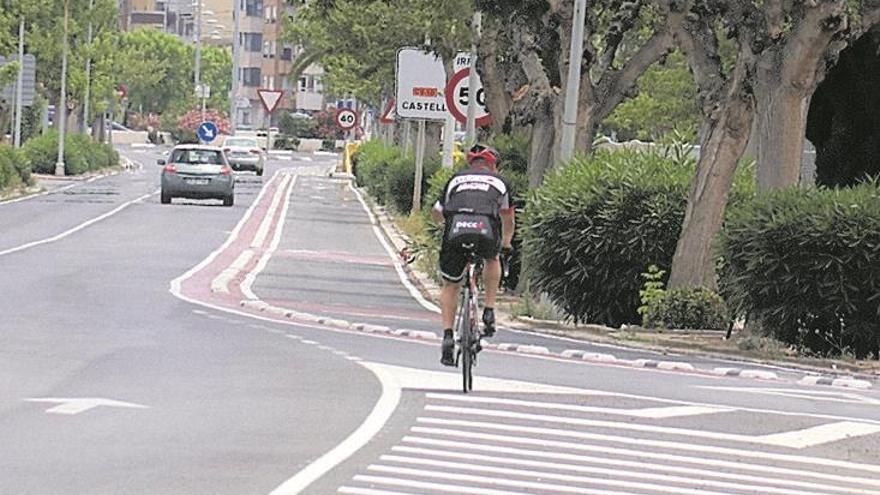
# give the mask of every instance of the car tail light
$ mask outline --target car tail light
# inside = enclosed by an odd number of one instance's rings
[[[227,166],[223,166],[221,169],[220,174],[226,176],[226,175],[230,175],[232,174],[232,170],[231,168]]]
[[[252,149],[251,148],[250,153],[259,155],[260,153],[261,155],[261,150],[259,149]]]
[[[163,171],[170,174],[175,174],[177,173],[177,169],[175,165],[173,164],[168,164],[164,167]]]
[[[224,148],[224,152],[229,153],[231,150],[231,148]]]

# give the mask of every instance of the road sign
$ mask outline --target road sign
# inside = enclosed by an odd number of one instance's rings
[[[469,98],[468,76],[471,70],[468,67],[457,72],[450,80],[445,89],[446,100],[450,113],[461,123],[467,123],[467,114]],[[486,106],[486,101],[485,92],[481,83],[478,78],[477,83],[476,102],[478,106],[476,116],[476,125],[479,127],[485,126],[491,123],[492,119]]]
[[[384,111],[379,120],[383,124],[393,124],[396,120],[397,116],[395,110],[396,105],[395,100],[391,99],[388,103]]]
[[[414,48],[404,48],[398,51],[397,64],[397,86],[396,109],[397,115],[402,118],[411,119],[444,121],[447,116],[447,104],[443,94],[446,83],[446,75],[443,63],[436,55]]]
[[[210,98],[211,93],[211,89],[209,85],[205,84],[199,84],[196,88],[195,93],[196,91],[196,97],[199,98],[206,99]]]
[[[283,90],[263,89],[258,89],[258,93],[265,110],[269,114],[273,113],[277,107],[283,95]]]
[[[354,128],[357,124],[358,120],[358,116],[356,112],[347,108],[343,108],[338,110],[336,114],[336,122],[341,130],[348,131]]]
[[[236,101],[236,107],[240,109],[244,109],[251,108],[251,103],[249,99],[245,97],[239,97]]]
[[[213,122],[207,121],[200,124],[197,131],[198,138],[202,141],[208,143],[212,142],[218,136],[219,130],[217,126]]]
[[[27,54],[24,57],[23,67],[24,71],[23,75],[22,100],[24,106],[29,106],[33,104],[36,92],[36,60],[33,55]],[[0,91],[0,98],[11,104],[15,98],[15,85],[16,77],[13,83],[7,86]],[[0,55],[0,66],[16,61],[18,57],[14,54],[9,60]]]

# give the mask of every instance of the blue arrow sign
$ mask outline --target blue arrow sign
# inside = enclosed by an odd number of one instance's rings
[[[200,124],[197,131],[198,138],[202,141],[208,143],[212,142],[218,136],[219,130],[217,126],[213,122],[207,121]]]

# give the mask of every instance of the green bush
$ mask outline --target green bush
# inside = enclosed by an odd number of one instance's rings
[[[273,138],[273,148],[283,150],[296,150],[300,143],[300,139],[296,137],[281,135]]]
[[[64,158],[66,175],[79,175],[89,171],[118,165],[118,153],[109,145],[94,142],[91,138],[83,134],[72,133],[65,136],[65,143]],[[27,161],[34,173],[49,174],[54,174],[57,157],[58,134],[54,129],[45,134],[27,141],[23,148]]]
[[[686,206],[689,186],[694,170],[694,162],[688,153],[663,150],[644,152],[629,150],[609,151],[601,150],[588,157],[578,157],[570,165],[546,178],[545,184],[529,197],[523,224],[524,248],[533,288],[548,294],[553,301],[573,319],[617,326],[641,321],[638,311],[642,272],[652,263],[668,273],[680,231]],[[741,167],[731,200],[735,204],[753,189],[752,167]]]
[[[288,113],[286,113],[281,116],[279,123],[279,129],[282,133],[299,138],[322,138],[318,128],[320,124],[316,119],[300,116],[293,116]]]
[[[874,181],[851,189],[790,189],[761,196],[730,214],[721,239],[721,249],[723,262],[721,291],[737,314],[747,315],[749,324],[782,341],[819,354],[828,355],[845,353],[865,357],[872,354],[880,359],[880,186]]]
[[[404,156],[401,147],[387,147],[378,141],[370,141],[360,146],[354,157],[354,171],[359,185],[367,187],[370,193],[379,203],[390,206],[401,213],[409,213],[411,210],[414,184],[415,164],[413,155]],[[439,160],[428,158],[424,165],[422,189],[424,199],[428,201],[430,194],[430,180],[435,172],[440,168]]]
[[[644,325],[649,328],[688,329],[721,330],[726,329],[730,321],[729,311],[723,299],[716,293],[710,290],[702,288],[676,288],[663,291],[662,296],[651,301],[647,306],[644,315]]]
[[[32,181],[30,169],[25,156],[21,151],[16,149],[9,145],[0,145],[0,190],[15,188],[25,185],[30,185]]]

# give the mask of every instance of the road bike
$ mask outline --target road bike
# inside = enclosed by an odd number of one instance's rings
[[[480,322],[478,318],[479,312],[479,282],[483,264],[483,259],[471,251],[468,255],[465,282],[462,287],[456,320],[455,335],[457,335],[456,366],[461,366],[462,374],[462,386],[464,394],[470,392],[473,388],[473,368],[476,364],[477,356],[481,348],[481,340],[482,334],[479,328]]]

